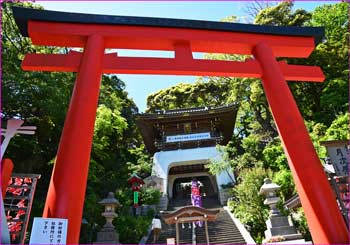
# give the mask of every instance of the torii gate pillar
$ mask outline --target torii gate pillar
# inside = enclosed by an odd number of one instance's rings
[[[99,95],[102,70],[103,56],[105,51],[103,37],[96,35],[87,37],[83,55],[77,76],[71,100],[67,114],[60,142],[56,160],[51,178],[47,197],[44,209],[43,217],[69,218],[67,244],[78,243],[79,241],[80,230],[88,173],[96,113]]]
[[[297,105],[281,71],[270,47],[265,43],[260,43],[254,48],[253,53],[255,57],[259,62],[263,71],[262,80],[262,84],[275,121],[282,144],[287,157],[304,211],[307,218],[310,230],[313,235],[313,240],[315,244],[330,243],[333,241],[341,241],[340,237],[346,238],[347,234],[346,229],[344,229],[344,222],[334,223],[329,222],[332,218],[340,216],[339,208],[334,201],[335,197],[324,172],[307,131],[302,117],[298,109]],[[328,210],[321,215],[319,210]]]

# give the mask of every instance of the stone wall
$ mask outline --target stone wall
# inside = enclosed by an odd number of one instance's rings
[[[220,189],[219,192],[219,196],[220,204],[225,206],[226,205],[228,200],[231,196],[229,192],[231,190],[228,188],[224,188],[226,189]]]

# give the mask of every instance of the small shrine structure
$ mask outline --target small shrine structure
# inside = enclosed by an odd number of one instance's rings
[[[167,224],[176,224],[176,244],[178,245],[179,243],[179,236],[180,238],[178,224],[181,223],[192,223],[196,221],[204,221],[205,226],[206,244],[209,244],[209,237],[207,221],[215,221],[220,210],[208,210],[204,208],[192,206],[186,206],[171,213],[163,214],[162,217]]]
[[[152,113],[139,114],[136,119],[137,124],[140,130],[147,149],[152,154],[154,154],[153,161],[152,175],[162,180],[158,188],[163,191],[163,197],[170,199],[177,198],[187,198],[189,201],[190,189],[185,187],[185,183],[191,181],[192,178],[197,178],[203,185],[202,193],[206,196],[217,196],[221,204],[225,204],[227,200],[227,196],[222,186],[236,181],[231,171],[224,171],[219,174],[215,175],[210,174],[206,166],[211,159],[219,160],[222,156],[216,147],[217,144],[226,145],[232,137],[236,115],[238,108],[234,103],[230,105],[217,107],[206,107],[160,111],[156,111]]]

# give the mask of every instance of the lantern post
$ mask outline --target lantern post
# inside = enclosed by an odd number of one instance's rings
[[[135,173],[133,173],[128,180],[128,182],[131,186],[131,188],[133,192],[133,205],[134,215],[136,215],[136,209],[139,205],[139,195],[140,189],[144,183],[144,182],[141,177],[140,177]]]

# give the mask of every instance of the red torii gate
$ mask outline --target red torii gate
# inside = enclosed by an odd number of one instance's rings
[[[147,74],[197,75],[216,76],[247,77],[260,78],[278,130],[308,222],[314,242],[319,244],[348,243],[348,232],[334,196],[313,146],[297,106],[290,91],[286,80],[323,82],[324,76],[320,68],[288,64],[276,61],[276,57],[296,57],[305,58],[309,56],[323,35],[323,28],[299,27],[277,27],[203,21],[80,14],[19,8],[13,8],[14,16],[23,36],[29,36],[34,44],[64,47],[84,47],[83,53],[71,52],[67,54],[27,54],[22,64],[23,70],[77,72],[77,77],[65,123],[49,188],[43,216],[65,218],[69,219],[68,237],[67,244],[78,243],[94,127],[101,77],[102,73]],[[112,49],[122,48],[128,49],[163,50],[175,51],[175,58],[157,58],[119,57],[115,54],[105,54],[105,48]],[[228,53],[252,55],[256,58],[243,62],[193,59],[192,52]]]

